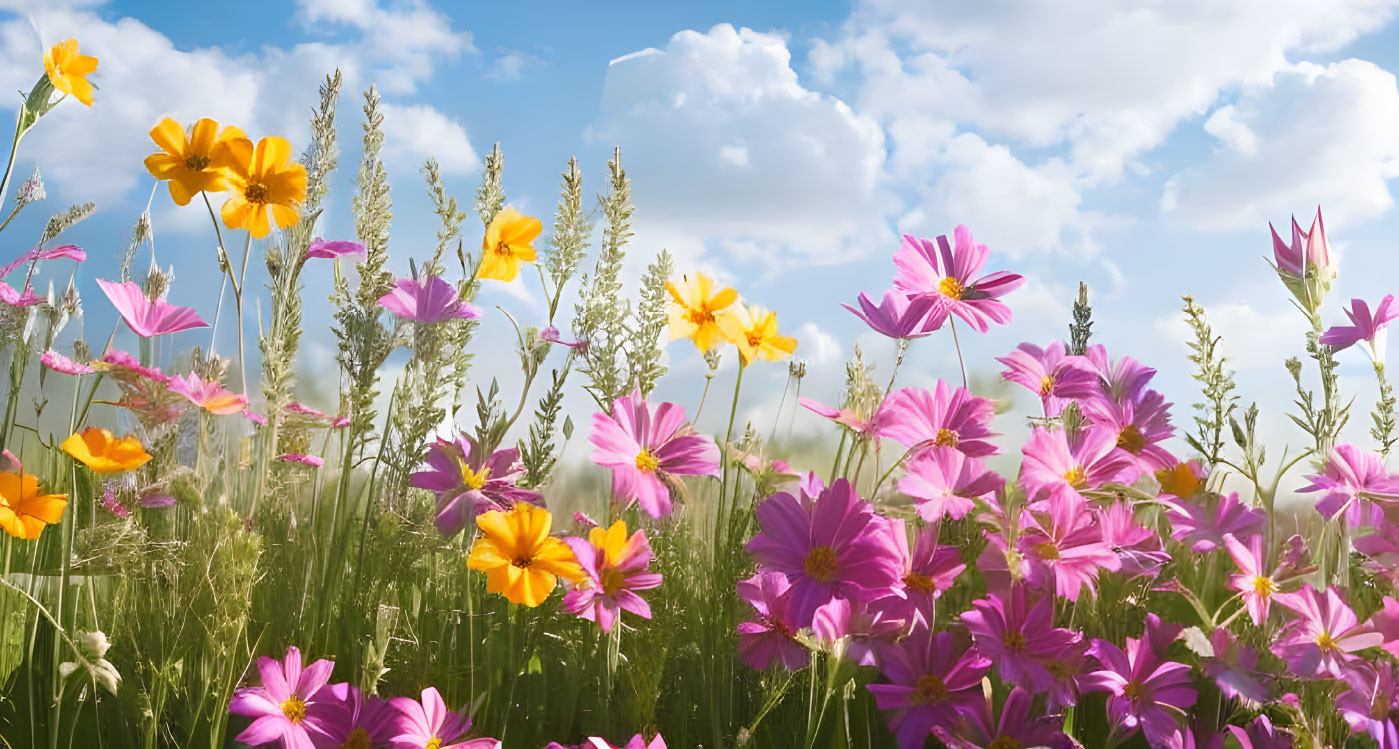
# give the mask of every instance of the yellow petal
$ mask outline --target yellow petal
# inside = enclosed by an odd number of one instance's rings
[[[170,117],[164,117],[148,133],[157,146],[171,156],[182,162],[184,158],[187,143],[185,130],[180,124]]]
[[[189,138],[189,151],[193,155],[208,157],[216,142],[219,129],[219,122],[209,118],[202,118],[193,125]]]

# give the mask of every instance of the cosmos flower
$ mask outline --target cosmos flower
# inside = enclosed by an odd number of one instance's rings
[[[1230,533],[1223,536],[1223,544],[1241,573],[1229,576],[1227,585],[1229,589],[1238,591],[1254,624],[1261,627],[1267,618],[1272,598],[1279,590],[1278,583],[1265,568],[1266,556],[1263,547],[1265,537],[1261,534],[1250,535],[1247,546]]]
[[[285,453],[277,456],[276,459],[282,461],[298,463],[312,467],[318,468],[323,466],[325,462],[324,459],[318,456],[298,453]]]
[[[167,181],[171,198],[177,205],[186,206],[195,195],[206,192],[213,193],[224,192],[228,187],[225,175],[227,165],[219,162],[215,157],[229,152],[219,144],[235,138],[246,138],[245,133],[237,127],[229,126],[220,131],[218,121],[208,118],[199,119],[188,131],[171,117],[164,117],[148,133],[161,152],[145,157],[145,165],[149,173],[158,180]]]
[[[1103,540],[1096,518],[1083,502],[1051,498],[1047,511],[1025,512],[1024,533],[1019,538],[1019,551],[1030,564],[1032,576],[1043,578],[1052,577],[1056,594],[1076,602],[1081,591],[1086,589],[1091,595],[1096,593],[1096,583],[1100,570],[1114,571],[1120,569],[1121,561],[1117,555]]]
[[[483,237],[481,262],[477,275],[478,279],[511,282],[517,277],[521,263],[535,262],[536,252],[532,244],[542,231],[542,224],[538,218],[522,215],[512,207],[507,206],[496,214],[488,226]]]
[[[908,637],[881,650],[881,672],[885,681],[867,685],[880,711],[890,711],[889,726],[902,749],[921,749],[936,726],[949,729],[963,717],[975,712],[978,702],[984,700],[981,682],[992,663],[974,648],[960,647],[953,642],[953,635],[945,631],[934,634],[926,627],[918,625]]]
[[[969,229],[960,225],[954,229],[955,249],[944,234],[934,240],[918,239],[906,234],[893,259],[898,271],[894,287],[910,296],[932,298],[934,306],[926,325],[937,328],[953,313],[980,332],[987,332],[990,322],[1005,324],[1011,320],[1011,311],[998,299],[1022,285],[1025,279],[1017,274],[999,271],[974,279],[986,262],[988,251],[986,245],[976,243]]]
[[[607,529],[592,528],[587,539],[572,537],[564,539],[584,572],[576,588],[565,595],[563,602],[564,609],[580,617],[597,623],[602,632],[609,632],[623,610],[647,619],[651,618],[651,606],[635,592],[661,585],[662,575],[647,571],[652,555],[644,530],[638,530],[628,538],[626,521],[619,520]]]
[[[465,736],[473,724],[464,707],[461,713],[449,711],[436,687],[428,687],[421,692],[421,702],[407,697],[398,697],[390,700],[390,705],[400,713],[401,719],[397,727],[400,733],[391,738],[392,749],[423,749],[428,746],[437,749],[495,749],[501,745],[495,739],[483,738],[467,740]]]
[[[776,572],[760,572],[750,578],[739,582],[737,586],[739,597],[751,605],[756,619],[737,624],[737,649],[741,659],[755,669],[763,670],[777,662],[790,671],[798,671],[809,663],[808,649],[797,640],[797,634],[804,626],[789,615],[791,585],[784,574]]]
[[[422,280],[406,277],[398,280],[393,289],[378,300],[378,304],[401,318],[424,324],[439,323],[454,319],[479,319],[482,314],[480,309],[469,303],[461,300],[456,287],[436,276],[427,276]]]
[[[1055,341],[1043,348],[1023,342],[1012,353],[996,359],[1009,368],[1000,374],[1005,380],[1023,385],[1041,399],[1043,413],[1046,418],[1057,418],[1069,402],[1093,396],[1099,391],[1099,381],[1091,367],[1079,357],[1067,355],[1065,345],[1060,341]]]
[[[118,440],[108,429],[89,427],[82,432],[73,435],[61,442],[59,448],[86,466],[95,473],[102,474],[133,470],[150,461],[152,457],[133,434]]]
[[[1019,482],[1031,501],[1052,497],[1072,501],[1082,501],[1080,492],[1098,488],[1107,483],[1117,481],[1132,462],[1117,449],[1113,433],[1094,427],[1081,428],[1071,435],[1064,429],[1048,430],[1036,426],[1024,446]]]
[[[1108,355],[1104,346],[1100,344],[1094,344],[1086,349],[1084,357],[1092,369],[1098,374],[1103,397],[1115,402],[1124,402],[1138,400],[1157,371],[1153,368],[1146,366],[1129,356],[1113,361]]]
[[[975,459],[997,454],[998,449],[989,439],[997,435],[990,431],[990,423],[994,415],[994,404],[988,399],[973,395],[964,388],[952,386],[940,379],[931,393],[921,388],[904,388],[889,396],[880,410],[888,413],[881,418],[879,436],[893,439],[909,448],[928,449],[934,446],[954,448]]]
[[[60,523],[68,500],[67,495],[41,493],[37,476],[21,473],[16,466],[16,472],[0,472],[0,528],[13,537],[28,540],[34,540],[39,538],[45,526]]]
[[[1261,703],[1266,702],[1269,697],[1268,690],[1262,681],[1263,676],[1258,669],[1258,652],[1240,643],[1228,629],[1219,627],[1210,636],[1210,654],[1203,659],[1202,669],[1215,680],[1217,685],[1226,698],[1246,699]]]
[[[718,348],[726,339],[718,324],[717,314],[732,305],[737,299],[737,292],[731,288],[714,289],[710,278],[701,273],[695,273],[692,278],[689,274],[682,276],[681,283],[667,282],[666,288],[673,302],[669,305],[669,326],[671,339],[688,338],[702,353]]]
[[[623,746],[616,746],[597,736],[590,737],[584,743],[573,746],[564,745],[557,742],[551,742],[543,749],[668,749],[662,736],[658,733],[649,742],[643,734],[636,734]]]
[[[67,357],[52,350],[46,350],[40,357],[41,364],[48,368],[65,374],[76,375],[92,374],[96,371],[91,367],[74,361]]]
[[[1273,653],[1286,662],[1296,676],[1342,678],[1359,658],[1352,654],[1358,650],[1381,645],[1385,637],[1370,626],[1362,624],[1333,586],[1322,593],[1307,585],[1295,593],[1279,593],[1274,596],[1275,601],[1298,614],[1284,627],[1272,649]]]
[[[979,700],[973,710],[963,714],[964,720],[958,724],[955,735],[943,740],[956,749],[1018,749],[1026,747],[1048,747],[1052,749],[1068,749],[1077,745],[1059,729],[1064,723],[1060,717],[1042,714],[1034,705],[1034,694],[1019,686],[1015,686],[1006,697],[997,714],[993,714],[990,700]]]
[[[345,708],[327,682],[334,666],[331,660],[318,660],[303,669],[300,649],[291,646],[282,662],[272,658],[260,657],[256,663],[263,685],[238,689],[231,700],[229,712],[255,718],[234,740],[251,745],[265,744],[280,740],[283,746],[294,749],[311,749],[315,741],[328,739],[330,725]]]
[[[924,323],[933,307],[932,297],[924,295],[912,300],[896,288],[885,292],[880,304],[876,305],[863,290],[858,297],[859,309],[846,304],[841,305],[864,321],[872,330],[890,338],[907,340],[924,337],[935,331]]]
[[[624,504],[635,502],[653,518],[668,516],[672,510],[670,482],[679,475],[718,476],[720,471],[718,446],[710,436],[696,434],[686,422],[683,408],[673,403],[650,404],[637,388],[631,393],[614,401],[612,414],[594,413],[589,440],[597,449],[592,454],[593,463],[612,470],[612,493],[615,500]]]
[[[21,254],[9,263],[0,267],[0,279],[15,271],[20,265],[37,263],[42,261],[62,258],[75,260],[81,262],[86,260],[86,252],[75,245],[63,245],[49,250],[42,250],[36,247]],[[27,276],[22,290],[18,290],[6,283],[0,280],[0,301],[9,306],[18,307],[34,306],[45,300],[34,294]]]
[[[1003,683],[1025,685],[1035,694],[1049,689],[1052,678],[1044,664],[1077,639],[1078,635],[1070,630],[1053,628],[1054,600],[1053,595],[1044,595],[1033,601],[1028,600],[1025,585],[1013,585],[1007,593],[992,592],[985,598],[972,603],[972,608],[959,617],[971,633],[978,651],[994,662]]]
[[[1340,350],[1359,342],[1375,363],[1384,362],[1385,343],[1388,324],[1399,316],[1399,307],[1391,294],[1385,296],[1379,303],[1372,314],[1367,304],[1362,299],[1353,299],[1351,308],[1345,311],[1352,322],[1352,326],[1334,326],[1325,331],[1320,338],[1320,342]]]
[[[329,746],[341,749],[369,749],[387,744],[393,736],[398,733],[402,715],[388,700],[365,695],[357,688],[347,683],[329,685],[335,700],[341,703],[344,709],[326,721],[325,729]]]
[[[217,415],[229,415],[242,412],[248,403],[247,395],[235,394],[223,388],[220,382],[216,380],[206,382],[192,372],[183,378],[177,376],[173,377],[168,384],[169,391],[184,397],[197,406]]]
[[[1188,544],[1194,553],[1208,553],[1223,544],[1225,535],[1232,534],[1237,537],[1246,537],[1262,532],[1266,517],[1262,511],[1243,504],[1236,492],[1223,495],[1217,495],[1214,508],[1192,502],[1162,500],[1162,504],[1167,508],[1166,516],[1172,527],[1171,538],[1179,542]]]
[[[1174,436],[1174,428],[1170,422],[1169,408],[1172,404],[1166,402],[1161,394],[1153,390],[1144,390],[1137,397],[1119,401],[1100,396],[1081,400],[1080,407],[1087,421],[1097,427],[1108,431],[1115,436],[1117,448],[1128,456],[1136,468],[1135,472],[1127,471],[1122,480],[1131,481],[1141,475],[1153,474],[1158,470],[1176,465],[1178,461],[1160,443]]]
[[[176,306],[166,303],[164,297],[152,300],[136,282],[115,283],[102,279],[97,279],[98,284],[131,330],[141,337],[151,337],[208,326],[197,314],[193,308]]]
[[[226,176],[231,196],[222,204],[221,215],[225,226],[231,229],[246,229],[253,238],[263,238],[269,234],[273,224],[282,228],[290,227],[300,219],[299,210],[306,197],[307,173],[303,165],[292,161],[291,144],[284,138],[272,136],[260,139],[255,146],[247,137],[234,137],[220,142],[214,153],[215,160],[226,166]]]
[[[53,45],[44,53],[44,65],[48,79],[55,90],[72,96],[86,106],[92,107],[94,87],[85,77],[94,72],[98,64],[98,58],[80,54],[77,39],[69,38]]]
[[[1164,549],[1161,540],[1155,531],[1137,524],[1133,507],[1128,501],[1110,503],[1107,507],[1094,508],[1100,525],[1103,542],[1117,554],[1121,562],[1121,573],[1130,578],[1153,574],[1172,558]]]
[[[747,305],[739,301],[718,314],[717,321],[723,336],[737,346],[742,365],[747,366],[754,360],[779,361],[791,356],[798,344],[795,338],[778,334],[776,313],[756,305]]]
[[[1348,688],[1336,698],[1336,705],[1353,733],[1367,732],[1381,749],[1393,749],[1399,746],[1399,688],[1395,688],[1399,677],[1393,664],[1385,661],[1353,668],[1345,674],[1344,681]]]
[[[452,440],[438,439],[429,447],[425,461],[427,469],[410,475],[410,486],[431,491],[436,494],[435,525],[444,538],[453,538],[465,528],[476,515],[492,510],[508,510],[520,502],[543,504],[539,492],[518,487],[516,483],[523,477],[525,469],[517,448],[501,449],[487,455],[476,440],[463,431]]]
[[[556,586],[558,576],[576,582],[582,578],[583,572],[568,546],[562,540],[550,536],[551,514],[546,510],[527,503],[521,503],[506,511],[492,511],[476,516],[476,522],[481,534],[474,543],[467,561],[469,569],[485,572],[487,576],[487,592],[502,594],[513,603],[534,607],[546,600]]]
[[[889,595],[863,605],[854,604],[847,598],[834,598],[817,609],[813,617],[812,630],[815,636],[827,642],[834,643],[842,639],[846,640],[845,657],[862,666],[877,666],[879,651],[905,634],[908,628],[910,610],[906,600],[898,595]]]
[[[1246,727],[1235,726],[1231,725],[1224,728],[1239,744],[1239,749],[1293,749],[1294,744],[1291,736],[1287,733],[1276,731],[1266,715],[1260,714]]]
[[[1371,505],[1371,501],[1392,502],[1399,500],[1399,482],[1389,476],[1381,456],[1349,443],[1334,446],[1320,475],[1307,476],[1311,483],[1298,491],[1305,493],[1325,492],[1315,506],[1317,511],[1329,520],[1342,513],[1351,526],[1375,524],[1379,519],[1378,510]]]
[[[881,406],[876,406],[868,418],[863,417],[853,409],[849,408],[836,409],[825,405],[806,397],[798,398],[799,405],[823,417],[834,421],[848,428],[857,435],[864,437],[878,434],[883,425],[882,417],[890,413]]]
[[[923,616],[925,622],[932,623],[934,608],[934,601],[953,586],[956,579],[966,568],[958,547],[939,545],[938,534],[939,528],[935,525],[926,526],[918,532],[913,548],[910,554],[904,520],[890,519],[890,530],[897,555],[903,562],[902,580],[909,605]]]
[[[361,243],[349,240],[326,240],[316,236],[308,246],[307,259],[324,259],[355,258],[363,261],[366,255],[366,247]]]
[[[899,480],[897,487],[900,492],[918,501],[916,507],[921,518],[930,523],[936,522],[944,516],[959,519],[966,516],[974,507],[974,500],[999,491],[1004,485],[1004,479],[980,462],[951,447],[935,447],[916,455],[905,463],[906,475]]]
[[[1190,667],[1186,664],[1163,660],[1145,636],[1139,640],[1127,638],[1125,652],[1106,640],[1094,639],[1089,652],[1101,664],[1099,669],[1080,678],[1083,690],[1108,692],[1107,713],[1118,738],[1127,738],[1142,729],[1151,745],[1160,745],[1178,729],[1177,718],[1196,703],[1197,693],[1190,678]]]

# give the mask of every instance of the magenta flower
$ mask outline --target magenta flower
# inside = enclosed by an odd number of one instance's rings
[[[775,572],[760,572],[751,578],[739,582],[737,587],[739,596],[751,605],[756,615],[756,620],[741,622],[737,628],[738,636],[737,649],[740,657],[753,668],[763,670],[777,662],[789,671],[796,671],[806,666],[809,660],[808,649],[797,640],[797,634],[803,626],[789,615],[791,585],[783,574]]]
[[[1186,664],[1163,660],[1149,642],[1149,635],[1139,640],[1127,638],[1125,652],[1106,640],[1094,639],[1089,652],[1099,663],[1101,668],[1081,677],[1080,684],[1085,691],[1108,691],[1107,712],[1117,738],[1127,738],[1142,729],[1151,745],[1161,745],[1178,730],[1177,718],[1184,715],[1183,710],[1195,704],[1197,694],[1190,679],[1190,667]]]
[[[896,591],[904,569],[890,542],[890,533],[885,520],[876,514],[868,501],[862,499],[846,479],[840,479],[813,499],[803,493],[801,501],[789,493],[778,493],[761,502],[755,511],[761,531],[748,542],[747,550],[766,569],[786,574],[792,586],[789,614],[802,626],[809,625],[816,609],[838,595],[864,604]]]
[[[1247,537],[1262,532],[1266,519],[1264,512],[1244,505],[1235,492],[1225,495],[1219,495],[1213,508],[1183,500],[1173,501],[1162,499],[1161,503],[1168,508],[1166,516],[1172,527],[1171,539],[1188,544],[1195,553],[1207,553],[1223,545],[1225,534],[1232,534],[1237,537]]]
[[[647,571],[653,555],[643,529],[628,537],[626,522],[619,520],[606,530],[596,528],[591,530],[588,539],[567,536],[564,540],[572,550],[585,575],[575,589],[564,595],[563,606],[569,613],[597,623],[602,632],[610,632],[623,609],[645,619],[651,619],[651,607],[635,591],[659,587],[663,575]]]
[[[892,540],[898,556],[903,562],[902,580],[909,605],[922,616],[926,623],[932,623],[935,600],[952,587],[958,575],[967,568],[957,547],[939,545],[937,526],[927,526],[919,531],[911,554],[908,547],[908,537],[903,520],[891,519],[889,523]]]
[[[852,430],[855,434],[863,437],[873,434],[878,434],[890,412],[882,406],[876,408],[874,414],[867,419],[863,418],[852,409],[835,409],[824,405],[812,399],[803,397],[798,400],[801,406],[825,418],[830,419]]]
[[[1293,749],[1294,743],[1290,735],[1276,731],[1266,715],[1259,714],[1246,728],[1230,725],[1225,728],[1239,743],[1239,749]]]
[[[1399,657],[1399,601],[1389,596],[1385,596],[1382,600],[1382,608],[1373,614],[1370,620],[1371,626],[1382,635],[1381,647],[1392,655]]]
[[[389,703],[402,715],[398,727],[400,733],[390,739],[393,749],[422,749],[430,745],[441,749],[492,749],[500,746],[495,739],[484,738],[468,740],[464,738],[473,723],[464,709],[459,713],[449,711],[436,687],[428,687],[421,692],[421,702],[405,697],[392,698]]]
[[[1130,459],[1117,450],[1113,434],[1103,429],[1089,427],[1080,429],[1071,436],[1063,429],[1051,431],[1036,426],[1023,448],[1023,458],[1019,482],[1032,502],[1052,497],[1082,503],[1080,492],[1099,488],[1106,483],[1116,481],[1131,464]]]
[[[1352,326],[1334,326],[1325,331],[1320,338],[1320,342],[1340,351],[1359,342],[1375,362],[1383,363],[1388,324],[1399,316],[1399,307],[1391,293],[1382,299],[1372,314],[1367,304],[1362,299],[1353,299],[1351,308],[1345,311],[1352,322]]]
[[[1161,394],[1153,390],[1144,390],[1135,397],[1119,401],[1100,396],[1081,400],[1080,407],[1087,421],[1097,427],[1106,430],[1115,436],[1117,448],[1129,457],[1136,471],[1125,471],[1122,481],[1131,481],[1144,474],[1152,474],[1161,469],[1173,468],[1179,461],[1160,444],[1174,435],[1174,428],[1170,422],[1169,408],[1172,404],[1166,402]]]
[[[1347,672],[1343,679],[1349,688],[1336,699],[1336,705],[1353,733],[1366,732],[1375,740],[1381,749],[1393,749],[1399,746],[1399,691],[1396,687],[1396,670],[1392,663],[1378,662],[1373,664],[1364,664]]]
[[[1004,485],[1004,479],[989,469],[980,461],[969,457],[957,450],[945,447],[935,447],[916,455],[905,464],[906,475],[899,480],[897,487],[900,492],[917,500],[917,512],[927,522],[936,522],[945,516],[958,519],[966,516],[974,507],[974,500],[999,491]]]
[[[1385,637],[1368,625],[1362,625],[1334,587],[1328,588],[1324,594],[1307,585],[1295,593],[1281,593],[1274,596],[1278,603],[1296,612],[1298,616],[1286,625],[1271,650],[1274,654],[1286,661],[1294,674],[1304,677],[1323,677],[1342,678],[1359,657],[1351,654],[1358,650],[1381,645]]]
[[[1084,357],[1093,370],[1098,374],[1103,396],[1115,402],[1129,401],[1138,399],[1156,373],[1154,368],[1148,367],[1129,356],[1125,356],[1115,362],[1110,359],[1103,344],[1096,344],[1088,347]]]
[[[94,368],[78,363],[67,357],[52,350],[46,350],[40,357],[41,364],[48,368],[61,373],[72,375],[80,375],[91,374],[95,372]]]
[[[1066,355],[1066,346],[1060,341],[1055,341],[1043,348],[1024,342],[1008,355],[996,359],[1009,368],[1000,374],[1007,381],[1020,384],[1035,393],[1041,399],[1044,416],[1049,419],[1059,416],[1070,401],[1091,397],[1100,392],[1099,379],[1089,363],[1079,357]]]
[[[718,446],[710,436],[695,434],[685,420],[685,412],[678,404],[666,402],[654,406],[646,401],[637,388],[632,393],[615,400],[612,414],[595,413],[589,440],[597,449],[592,454],[593,463],[612,470],[612,492],[614,499],[626,505],[634,501],[654,519],[671,514],[672,502],[668,482],[678,475],[717,476],[720,471]]]
[[[229,415],[242,412],[248,403],[247,395],[235,394],[222,387],[221,383],[216,380],[206,382],[192,372],[183,378],[176,376],[172,377],[167,386],[170,392],[184,397],[195,405],[217,415]]]
[[[298,463],[313,467],[319,467],[323,466],[325,462],[323,458],[311,455],[295,453],[287,453],[276,456],[278,460]]]
[[[979,458],[996,454],[999,450],[988,439],[997,435],[990,431],[990,423],[994,415],[994,404],[988,399],[973,395],[964,388],[952,386],[939,379],[932,393],[920,388],[904,388],[892,394],[881,408],[881,424],[877,435],[890,438],[910,448],[927,449],[934,446],[955,448],[969,456]]]
[[[1329,520],[1342,512],[1350,526],[1373,525],[1380,521],[1380,512],[1370,504],[1371,500],[1392,502],[1399,499],[1399,482],[1388,475],[1382,456],[1347,443],[1333,447],[1321,475],[1308,476],[1311,483],[1298,491],[1305,493],[1321,491],[1325,493],[1316,505],[1316,510]]]
[[[549,325],[539,331],[539,339],[558,344],[574,349],[579,349],[586,348],[588,342],[584,341],[570,342],[562,339],[561,334],[557,327]]]
[[[907,632],[911,612],[905,599],[896,595],[890,595],[862,606],[854,604],[847,598],[835,598],[817,609],[813,617],[812,631],[818,638],[833,643],[842,638],[849,638],[845,657],[862,666],[878,666],[878,654],[883,646],[890,644]]]
[[[1258,669],[1258,653],[1252,649],[1239,643],[1230,631],[1222,627],[1216,629],[1210,636],[1211,654],[1203,660],[1203,670],[1214,679],[1225,697],[1251,700],[1260,703],[1267,702],[1269,695],[1268,690],[1262,681],[1263,676]]]
[[[1068,749],[1077,745],[1060,730],[1063,724],[1062,717],[1044,714],[1033,705],[1033,693],[1015,685],[1002,705],[998,717],[991,712],[991,703],[987,700],[979,700],[974,710],[964,715],[965,720],[959,724],[955,735],[942,739],[950,746],[960,749],[1035,747],[1049,747],[1053,749]]]
[[[551,742],[543,749],[667,749],[667,745],[661,735],[657,734],[649,743],[643,734],[636,734],[624,746],[618,747],[599,737],[591,737],[582,744],[574,745],[564,745],[557,742]]]
[[[387,744],[393,736],[398,735],[402,714],[386,700],[371,696],[367,697],[357,688],[347,683],[333,684],[328,687],[344,708],[328,725],[329,746],[350,749],[366,749]]]
[[[456,287],[436,276],[427,276],[423,281],[406,277],[398,280],[394,289],[380,298],[378,304],[401,318],[425,324],[439,323],[454,319],[478,319],[482,313],[480,309],[461,299]]]
[[[910,635],[898,643],[881,650],[882,674],[888,683],[869,684],[865,687],[874,695],[877,707],[883,711],[893,711],[888,724],[902,749],[921,749],[935,727],[950,729],[963,717],[973,714],[982,699],[981,681],[991,665],[990,660],[980,655],[976,649],[955,645],[952,634],[944,631],[932,634],[927,627],[917,626]]]
[[[1239,592],[1251,619],[1255,625],[1261,627],[1267,618],[1272,599],[1278,591],[1278,583],[1265,568],[1266,558],[1263,547],[1265,537],[1261,534],[1252,535],[1247,546],[1230,533],[1223,536],[1224,546],[1242,574],[1231,575],[1228,579],[1228,588]]]
[[[193,308],[176,306],[166,303],[163,297],[153,300],[147,297],[146,292],[135,282],[117,283],[98,278],[97,282],[132,331],[142,337],[151,337],[208,326],[197,314]]]
[[[335,665],[329,660],[318,660],[303,670],[300,649],[291,647],[282,661],[261,656],[256,663],[263,686],[242,688],[235,691],[229,707],[231,713],[255,718],[234,740],[252,745],[264,744],[279,740],[290,749],[312,749],[314,742],[328,737],[330,728],[339,718],[345,707],[326,683]]]
[[[363,260],[366,256],[366,248],[362,243],[346,240],[326,240],[316,236],[311,242],[308,248],[307,259],[337,259],[343,257]]]
[[[1336,273],[1319,207],[1309,231],[1303,232],[1294,216],[1290,244],[1283,242],[1270,223],[1274,253],[1274,268],[1285,285],[1308,311],[1315,310],[1320,303]]]
[[[1075,602],[1084,588],[1093,596],[1096,592],[1096,582],[1100,570],[1117,571],[1122,564],[1116,553],[1104,542],[1094,515],[1082,501],[1050,499],[1047,512],[1025,512],[1024,532],[1019,539],[1019,550],[1030,564],[1031,576],[1040,582],[1046,582],[1052,576],[1056,594]]]
[[[980,272],[989,254],[986,245],[976,243],[969,229],[960,225],[954,229],[955,250],[944,234],[931,241],[904,235],[902,245],[893,258],[898,271],[893,285],[911,298],[929,297],[935,303],[924,328],[937,329],[952,313],[960,317],[979,332],[987,332],[990,322],[1005,324],[1011,320],[1011,312],[998,298],[1018,288],[1025,281],[1021,275],[1007,272],[996,272],[977,278],[972,278]]]
[[[119,350],[112,350],[104,354],[100,360],[101,364],[108,365],[105,369],[115,379],[121,380],[132,379],[146,379],[162,384],[170,383],[172,377],[163,373],[159,368],[141,366],[135,356],[127,352]]]
[[[444,538],[453,538],[482,513],[495,510],[507,511],[521,501],[543,506],[540,493],[515,486],[525,470],[517,448],[501,449],[487,456],[474,438],[461,431],[453,440],[437,439],[429,448],[425,461],[428,470],[411,473],[409,485],[436,493],[435,525]]]
[[[1172,558],[1164,549],[1160,538],[1154,530],[1140,526],[1135,521],[1133,507],[1127,502],[1115,502],[1104,508],[1096,510],[1103,540],[1117,555],[1121,562],[1121,572],[1129,578],[1153,574]]]
[[[1044,664],[1053,680],[1048,691],[1048,706],[1053,710],[1075,705],[1079,697],[1080,688],[1079,679],[1091,669],[1089,653],[1090,643],[1084,639],[1080,633],[1076,633],[1076,639],[1052,658],[1046,660]]]
[[[1067,645],[1079,639],[1079,635],[1069,630],[1053,628],[1054,597],[1046,594],[1033,602],[1027,601],[1025,585],[1013,585],[1007,593],[990,593],[988,598],[972,602],[972,609],[961,614],[961,620],[972,634],[978,652],[995,662],[1002,683],[1024,685],[1034,694],[1047,690],[1053,680],[1044,663],[1063,651]]]
[[[44,300],[40,297],[34,294],[30,284],[33,271],[32,264],[42,261],[61,258],[73,259],[80,262],[86,260],[86,252],[73,245],[64,245],[50,250],[42,250],[36,247],[23,253],[14,260],[0,268],[0,279],[6,277],[24,263],[31,263],[31,268],[24,282],[22,290],[17,290],[4,281],[0,280],[0,301],[10,306],[19,307],[33,306]]]
[[[876,305],[865,292],[861,291],[858,298],[859,310],[847,304],[841,305],[864,321],[872,330],[890,338],[907,340],[927,336],[936,330],[941,324],[940,319],[936,325],[926,325],[935,303],[930,296],[921,295],[913,299],[896,289],[892,289],[885,292],[880,304]]]

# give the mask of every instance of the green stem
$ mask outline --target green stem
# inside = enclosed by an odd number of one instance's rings
[[[729,462],[728,447],[732,437],[732,431],[737,409],[742,381],[746,366],[740,364],[737,375],[725,437],[720,447],[721,475],[721,489],[719,497],[719,513],[716,518],[716,532],[726,524],[727,515],[725,506],[727,494],[729,471]],[[719,554],[723,543],[717,543],[715,551]]]

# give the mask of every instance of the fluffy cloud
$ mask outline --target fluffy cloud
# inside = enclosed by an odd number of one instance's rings
[[[1183,171],[1167,182],[1162,208],[1199,227],[1215,229],[1255,225],[1321,203],[1332,222],[1371,218],[1388,211],[1393,201],[1386,181],[1399,174],[1399,92],[1394,75],[1366,61],[1350,59],[1324,67],[1305,63],[1277,74],[1271,86],[1248,91],[1237,103],[1219,108],[1205,121],[1205,130],[1219,140],[1219,147],[1204,164]]]
[[[385,158],[389,163],[399,162],[415,170],[429,156],[437,159],[444,174],[458,176],[473,174],[479,169],[479,160],[461,124],[430,106],[384,104]]]
[[[359,32],[360,38],[348,46],[356,57],[377,61],[376,82],[383,91],[394,94],[413,92],[418,82],[428,77],[442,60],[454,60],[464,53],[477,54],[470,32],[452,30],[450,19],[421,0],[409,0],[382,7],[374,0],[298,0],[298,15],[309,31],[327,31],[331,25],[347,26]]]

